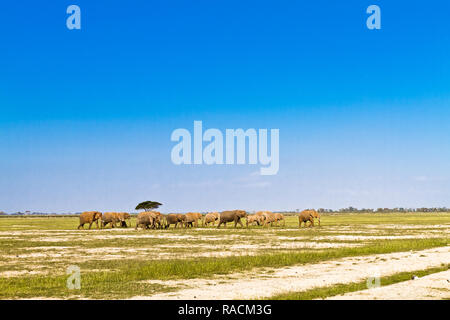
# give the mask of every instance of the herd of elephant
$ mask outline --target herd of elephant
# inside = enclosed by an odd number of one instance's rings
[[[137,217],[135,229],[141,228],[146,229],[166,229],[174,224],[174,228],[181,227],[187,228],[192,227],[198,227],[200,220],[203,227],[213,226],[218,223],[217,229],[223,224],[226,228],[227,223],[234,222],[235,229],[239,223],[240,227],[244,227],[241,219],[246,218],[246,227],[253,225],[266,226],[275,224],[277,227],[280,222],[285,227],[285,218],[283,214],[266,211],[260,211],[250,215],[244,210],[232,210],[226,211],[203,214],[191,212],[184,214],[162,214],[156,211],[148,211],[139,213]],[[96,223],[97,228],[105,228],[109,223],[111,228],[118,227],[128,227],[127,220],[131,227],[131,214],[124,212],[107,212],[103,213],[96,211],[88,211],[80,214],[80,222],[78,229],[84,228],[84,224],[89,224],[89,229],[91,229],[92,223]],[[320,214],[314,210],[304,210],[298,214],[299,228],[301,228],[303,222],[306,228],[308,220],[310,222],[309,227],[313,227],[315,219],[317,219],[320,227]]]

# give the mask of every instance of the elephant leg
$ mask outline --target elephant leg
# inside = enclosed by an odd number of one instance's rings
[[[78,231],[81,227],[82,228],[84,229],[84,224],[80,224],[78,227]]]
[[[90,230],[93,222],[90,222],[89,226],[89,230]]]

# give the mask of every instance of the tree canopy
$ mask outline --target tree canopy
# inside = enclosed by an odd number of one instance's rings
[[[135,209],[138,210],[144,209],[143,210],[155,209],[162,205],[161,203],[154,201],[145,201],[138,204]]]

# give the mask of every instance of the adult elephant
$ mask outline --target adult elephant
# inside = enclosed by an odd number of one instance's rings
[[[150,211],[149,213],[153,216],[154,220],[154,222],[152,228],[156,228],[161,229],[163,228],[163,216],[160,212],[154,211]]]
[[[109,223],[111,225],[111,229],[112,228],[116,227],[117,223],[121,222],[119,214],[116,212],[106,212],[104,213],[103,213],[101,221],[102,228],[106,227]]]
[[[175,229],[180,224],[182,227],[183,223],[184,215],[178,214],[168,214],[164,216],[164,227],[165,229],[169,228],[173,223]]]
[[[97,228],[98,229],[99,229],[99,225],[98,223],[99,221],[102,217],[102,213],[97,211],[87,211],[89,212],[84,212],[80,214],[79,219],[79,224],[78,229],[83,228],[84,230],[84,224],[88,223],[89,224],[89,228],[90,230],[92,225],[95,221]]]
[[[301,228],[301,224],[304,223],[306,228],[307,225],[307,222],[310,221],[310,227],[313,227],[314,225],[314,217],[311,211],[313,210],[305,210],[301,212],[300,212],[298,216],[299,222],[299,228]]]
[[[313,218],[318,220],[318,224],[320,228],[320,223],[321,217],[320,213],[313,209],[314,210],[310,210],[311,214],[313,217]]]
[[[136,230],[141,226],[145,229],[154,228],[157,222],[157,221],[161,222],[161,215],[155,214],[155,212],[149,211],[147,212],[142,212],[138,214],[136,224],[135,230]]]
[[[131,215],[129,213],[125,212],[120,212],[118,213],[120,224],[120,226],[126,228],[128,227],[127,222],[128,219],[130,225],[131,227]]]
[[[202,214],[193,212],[190,212],[185,214],[185,218],[184,223],[186,228],[189,226],[193,226],[197,228],[198,226],[198,220],[202,220]]]
[[[220,213],[220,217],[218,227],[216,228],[220,228],[221,224],[225,224],[224,225],[226,229],[226,223],[230,222],[234,222],[235,229],[238,223],[243,227],[242,223],[241,218],[245,218],[247,215],[246,211],[240,210],[233,210],[231,211],[224,211]]]

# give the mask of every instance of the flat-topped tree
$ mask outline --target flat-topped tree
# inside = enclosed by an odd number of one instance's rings
[[[148,210],[155,209],[162,205],[161,203],[154,201],[145,201],[140,203],[136,206],[135,210]]]

